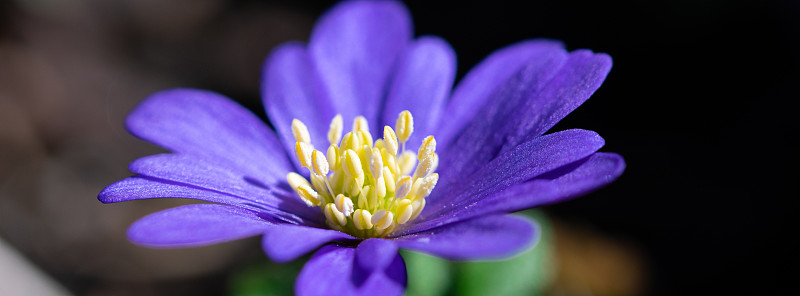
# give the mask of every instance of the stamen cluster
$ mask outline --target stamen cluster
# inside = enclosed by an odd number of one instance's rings
[[[311,183],[298,173],[287,174],[288,183],[308,206],[321,208],[330,227],[360,238],[382,237],[392,233],[396,227],[416,218],[425,206],[425,199],[432,191],[438,180],[438,174],[434,172],[438,165],[438,156],[435,152],[436,141],[432,135],[424,139],[417,153],[405,150],[406,143],[413,131],[413,117],[409,111],[402,111],[399,115],[394,129],[384,125],[383,138],[374,141],[369,131],[367,120],[362,116],[355,117],[353,124],[353,129],[342,137],[343,128],[342,117],[338,114],[332,119],[327,136],[330,144],[325,153],[315,149],[310,142],[310,137],[307,127],[299,120],[293,119],[292,130],[296,143],[295,147],[296,157],[302,166],[310,170]]]

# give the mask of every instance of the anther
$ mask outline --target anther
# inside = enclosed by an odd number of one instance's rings
[[[329,129],[327,136],[329,141],[332,145],[337,145],[341,139],[343,130],[343,121],[341,115],[337,114],[332,120],[330,124]]]
[[[354,119],[353,124],[353,131],[356,131],[369,132],[368,122],[364,116],[358,116]]]
[[[330,203],[325,206],[324,211],[327,220],[329,221],[338,223],[338,225],[342,226],[346,226],[347,222],[347,217],[340,211],[337,208],[333,203]]]
[[[396,126],[395,128],[399,142],[403,143],[407,141],[410,136],[413,132],[414,128],[413,123],[413,118],[411,114],[408,110],[405,110],[400,113],[396,122]]]
[[[397,223],[402,225],[406,223],[411,217],[414,212],[414,209],[411,200],[407,199],[403,199],[398,203],[396,211],[398,214],[397,219]]]
[[[392,155],[396,155],[398,151],[398,140],[397,136],[392,128],[388,126],[384,126],[383,139],[384,144],[386,148]]]
[[[342,160],[345,172],[347,173],[348,177],[353,178],[363,177],[363,171],[360,158],[354,150],[349,149],[345,151],[343,160]]]
[[[327,176],[329,169],[329,165],[328,161],[321,151],[317,150],[312,151],[312,159],[313,169],[316,174],[323,176]]]
[[[327,153],[327,159],[329,166],[329,168],[333,170],[337,170],[338,169],[340,164],[339,149],[335,144],[331,144],[328,149],[326,155]]]
[[[306,143],[301,141],[297,141],[295,148],[296,152],[296,156],[302,167],[311,168],[311,154],[313,149],[310,145]]]
[[[383,172],[382,167],[383,169],[383,162],[382,157],[380,152],[377,148],[373,148],[369,159],[370,169],[372,175],[375,180],[379,179]]]
[[[375,214],[371,216],[371,221],[375,228],[379,230],[383,230],[387,228],[392,225],[393,219],[393,213],[382,209],[375,212]]]
[[[336,196],[335,201],[336,208],[345,215],[348,216],[354,212],[354,205],[352,201],[353,200],[348,197],[343,195],[344,194],[340,194]]]
[[[435,138],[432,136],[427,136],[423,141],[420,147],[419,146],[418,154],[417,156],[420,161],[426,157],[431,156],[435,152],[436,144]]]
[[[295,189],[298,194],[305,203],[309,206],[314,206],[319,204],[320,197],[318,193],[308,185],[303,184]]]
[[[293,119],[291,127],[292,131],[294,137],[297,142],[302,142],[310,145],[311,143],[309,131],[303,122],[297,119]]]
[[[357,229],[362,230],[370,229],[374,226],[371,221],[372,217],[371,213],[368,211],[363,209],[359,209],[354,212],[353,216],[354,224]]]
[[[398,181],[396,185],[395,198],[399,199],[403,198],[409,193],[411,188],[413,184],[412,185],[411,177],[407,176],[402,176]]]
[[[291,172],[287,174],[287,180],[289,184],[292,189],[296,190],[299,186],[304,185],[310,186],[310,185],[309,181],[305,179],[305,178],[298,174],[293,172]]]

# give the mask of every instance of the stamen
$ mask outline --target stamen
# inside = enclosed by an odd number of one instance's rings
[[[300,120],[292,120],[292,132],[296,141],[295,152],[298,162],[310,171],[309,180],[296,173],[288,173],[287,178],[289,185],[306,205],[320,207],[330,228],[345,232],[360,238],[381,237],[391,234],[399,227],[416,218],[425,207],[425,198],[430,195],[438,180],[438,176],[435,172],[439,159],[436,153],[436,142],[433,136],[425,137],[417,151],[405,151],[405,145],[413,131],[413,118],[410,112],[404,111],[399,114],[395,128],[384,126],[382,137],[373,142],[366,117],[358,116],[353,120],[353,129],[342,136],[342,115],[336,115],[331,121],[328,137],[330,144],[326,151],[315,150],[305,125]]]
[[[413,123],[413,118],[411,114],[408,110],[405,110],[400,113],[396,122],[396,127],[395,127],[397,134],[398,141],[402,143],[405,143],[413,132],[414,128]]]
[[[412,185],[411,177],[407,176],[402,176],[400,180],[399,179],[396,185],[396,187],[395,198],[399,199],[403,198],[410,192]]]
[[[296,188],[296,191],[301,198],[309,207],[314,206],[319,204],[319,194],[313,189],[309,186],[304,184]]]
[[[307,143],[301,141],[297,141],[295,149],[296,149],[296,156],[301,165],[306,168],[310,168],[311,164],[311,155],[313,148]]]
[[[329,169],[329,164],[325,156],[319,150],[314,150],[311,157],[312,159],[313,169],[316,174],[323,176],[327,176]]]
[[[291,127],[292,131],[294,137],[296,142],[302,142],[310,145],[310,135],[308,130],[304,123],[297,119],[293,119]]]
[[[396,155],[398,151],[398,140],[397,136],[392,128],[388,126],[384,126],[384,134],[383,132],[384,137],[384,141],[386,149],[393,155]]]
[[[372,216],[368,210],[359,209],[354,212],[353,216],[355,227],[360,230],[372,229],[373,225],[371,221]]]
[[[329,129],[327,136],[330,144],[337,145],[341,139],[343,130],[343,121],[341,115],[337,114],[333,119],[330,124]]]

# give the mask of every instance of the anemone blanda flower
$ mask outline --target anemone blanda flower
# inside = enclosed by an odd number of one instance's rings
[[[302,295],[379,293],[386,296],[404,292],[407,272],[398,247],[458,260],[503,258],[528,248],[538,235],[534,223],[507,213],[572,198],[608,184],[622,173],[625,161],[617,154],[597,152],[605,142],[595,132],[573,129],[544,135],[552,126],[587,99],[601,85],[612,65],[609,56],[585,50],[566,51],[560,42],[549,40],[526,40],[495,51],[471,71],[453,89],[456,61],[454,52],[444,40],[429,35],[413,39],[410,17],[401,2],[357,2],[339,3],[318,21],[308,44],[288,43],[273,50],[263,68],[262,95],[268,117],[275,127],[274,132],[249,111],[221,95],[208,91],[188,89],[165,90],[149,97],[130,114],[125,124],[132,134],[174,152],[140,158],[129,165],[135,175],[111,185],[100,193],[99,200],[106,203],[153,198],[192,198],[212,203],[181,206],[146,216],[132,225],[127,234],[134,243],[158,247],[200,246],[263,234],[263,250],[274,261],[285,262],[317,250],[298,276],[294,289]],[[353,122],[353,130],[343,135],[345,123]]]

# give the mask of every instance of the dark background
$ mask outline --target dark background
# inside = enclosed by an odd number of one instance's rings
[[[459,77],[493,50],[523,39],[544,37],[563,40],[569,49],[587,48],[612,55],[615,64],[600,91],[553,129],[582,128],[598,131],[608,142],[603,150],[622,154],[629,166],[619,181],[586,197],[546,208],[558,220],[578,224],[635,247],[648,272],[643,295],[721,294],[790,294],[798,270],[793,215],[797,210],[798,122],[794,107],[800,80],[800,1],[617,1],[460,1],[454,4],[435,1],[407,1],[418,35],[435,34],[449,41],[459,56]],[[73,208],[95,214],[118,211],[95,204],[94,196],[104,185],[126,176],[125,167],[128,161],[158,150],[125,135],[121,122],[125,113],[147,94],[167,87],[186,86],[210,89],[226,94],[263,116],[258,90],[259,66],[271,47],[288,40],[306,40],[315,18],[335,1],[86,1],[64,4],[57,1],[3,1],[0,10],[0,108],[5,108],[0,179],[3,199],[0,235],[75,293],[103,294],[120,288],[99,282],[121,283],[122,279],[97,276],[107,269],[83,266],[76,271],[74,266],[103,252],[100,239],[85,243],[69,240],[74,234],[97,230],[97,224],[106,224],[104,234],[124,242],[124,227],[137,217],[167,205],[150,203],[144,208],[124,207],[124,217],[111,224],[105,214],[69,229],[49,225],[72,219],[53,217],[43,204],[53,200],[45,188],[60,186],[73,193],[70,204],[89,205],[98,209]],[[216,273],[182,273],[179,280],[162,280],[171,292],[224,291],[224,262]],[[137,254],[133,258],[182,256],[174,251],[135,249],[105,255]],[[248,240],[243,247],[226,244],[222,249],[246,250],[224,258],[262,257]],[[63,248],[41,247],[45,241],[66,242]],[[43,230],[48,234],[40,238],[27,232]],[[68,253],[66,264],[53,262]],[[66,179],[52,173],[70,171]]]

